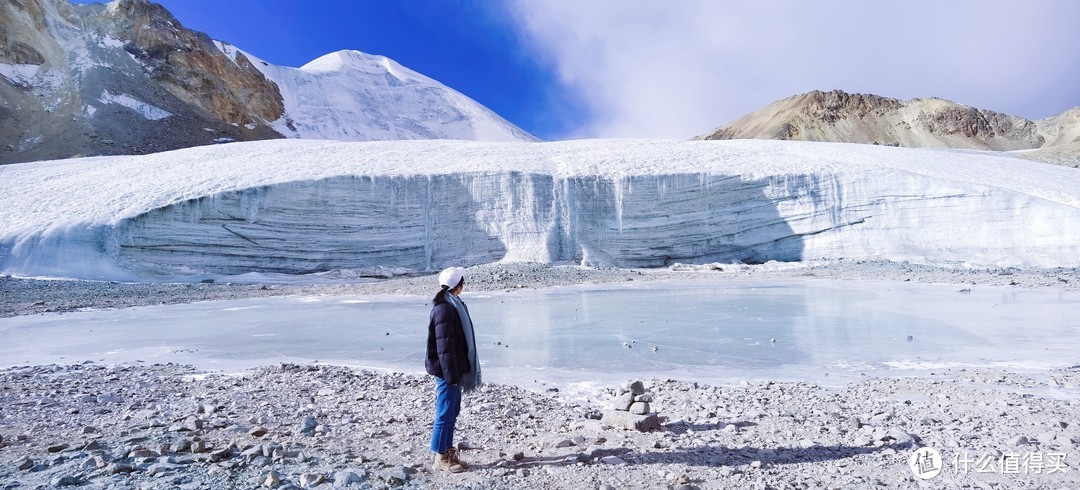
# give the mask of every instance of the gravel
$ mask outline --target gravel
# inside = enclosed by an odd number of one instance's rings
[[[432,471],[429,449],[434,383],[427,377],[332,366],[286,364],[256,368],[237,375],[204,372],[175,364],[83,365],[18,367],[0,370],[0,480],[5,488],[48,488],[78,484],[79,488],[525,488],[855,488],[920,486],[907,460],[921,446],[941,451],[945,470],[934,485],[999,488],[1075,488],[1079,483],[1080,402],[1027,394],[1048,385],[1014,373],[992,370],[949,371],[917,379],[867,379],[841,388],[767,381],[730,386],[714,386],[671,380],[646,380],[661,427],[645,432],[615,428],[591,415],[618,397],[622,387],[600,388],[585,399],[489,383],[465,399],[458,432],[459,448],[470,469],[460,475]],[[978,472],[973,461],[966,470],[952,461],[988,459],[997,469],[1003,459],[1038,453],[1043,460],[1041,473]],[[1059,383],[1080,384],[1079,366],[1051,373]]]

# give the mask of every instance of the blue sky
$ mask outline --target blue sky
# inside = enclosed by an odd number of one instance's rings
[[[1069,0],[880,0],[772,0],[758,1],[692,0],[659,1],[645,0],[158,0],[186,27],[207,33],[275,64],[296,67],[329,52],[348,48],[385,56],[468,95],[524,129],[544,139],[591,137],[646,137],[687,138],[707,132],[775,100],[816,89],[868,93],[904,99],[935,96],[977,107],[1035,119],[1058,113],[1080,104],[1080,2]]]

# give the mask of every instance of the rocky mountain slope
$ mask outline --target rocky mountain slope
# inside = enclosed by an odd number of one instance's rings
[[[1042,148],[1080,142],[1080,106],[1055,116],[1037,121],[976,108],[937,98],[903,100],[866,94],[851,94],[836,90],[827,92],[815,91],[787,98],[773,103],[761,110],[744,116],[700,138],[709,140],[741,138],[846,142],[911,147],[944,147],[1003,151]]]
[[[324,60],[299,69],[273,66],[201,33],[185,29],[166,9],[147,0],[116,0],[107,4],[74,5],[65,0],[12,0],[0,2],[0,140],[0,164],[88,155],[139,154],[214,143],[287,137],[328,138],[353,140],[442,138],[492,140],[531,140],[535,139],[469,98],[387,59],[348,51],[351,61],[334,66]],[[367,75],[346,83],[339,80],[361,72]],[[317,104],[330,98],[335,104]]]

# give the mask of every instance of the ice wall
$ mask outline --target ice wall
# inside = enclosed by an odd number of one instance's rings
[[[471,265],[506,260],[645,267],[667,266],[675,262],[797,260],[801,255],[801,243],[765,194],[769,182],[745,181],[737,177],[684,174],[619,178],[586,177],[562,178],[547,175],[513,172],[401,177],[345,177],[289,183],[224,193],[164,207],[122,222],[109,231],[110,248],[124,268],[158,274],[194,272],[228,274],[250,272],[307,273],[331,270],[364,270],[379,267],[430,270],[453,264]]]
[[[307,273],[331,270],[363,271],[378,267],[430,270],[453,264],[472,265],[503,260],[633,267],[658,267],[681,263],[790,261],[821,258],[878,258],[980,265],[1076,265],[1080,241],[1080,215],[1076,208],[994,188],[933,181],[914,174],[887,172],[787,175],[752,180],[726,175],[684,174],[621,177],[558,177],[542,174],[510,172],[401,177],[345,177],[290,183],[224,193],[165,207],[124,221],[107,233],[118,262],[125,269],[157,274],[192,273],[237,274],[247,272]]]

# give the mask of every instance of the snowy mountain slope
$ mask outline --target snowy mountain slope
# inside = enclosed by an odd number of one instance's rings
[[[284,115],[270,125],[280,133],[294,138],[358,141],[409,139],[458,139],[484,141],[536,141],[535,137],[523,131],[480,104],[434,80],[402,66],[386,57],[371,55],[357,51],[341,51],[325,55],[299,68],[280,67],[264,62],[226,43],[216,42],[222,52],[235,59],[239,53],[251,60],[268,79],[276,83],[281,93],[285,108]]]
[[[851,94],[835,90],[827,92],[815,91],[777,101],[758,111],[746,115],[700,138],[705,140],[746,138],[860,143],[919,148],[959,148],[1002,151],[1037,148],[1069,143],[1080,137],[1080,107],[1049,118],[1033,122],[1024,118],[975,108],[938,98],[911,99],[906,101],[869,94]]]
[[[329,54],[298,69],[274,66],[203,34],[184,28],[166,9],[147,0],[116,0],[107,4],[74,5],[65,0],[18,0],[0,4],[0,164],[87,155],[140,154],[214,143],[290,137],[351,140],[394,139],[473,139],[489,141],[532,141],[536,139],[469,98],[386,58],[350,51]]]
[[[979,152],[896,148],[830,143],[759,141],[581,141],[550,143],[485,143],[454,141],[335,142],[275,140],[195,148],[159,154],[11,165],[0,168],[0,269],[9,274],[119,279],[199,278],[203,275],[273,272],[365,271],[377,266],[417,270],[509,260],[647,267],[689,263],[847,258],[872,258],[986,266],[1080,266],[1080,175],[1072,169]]]

